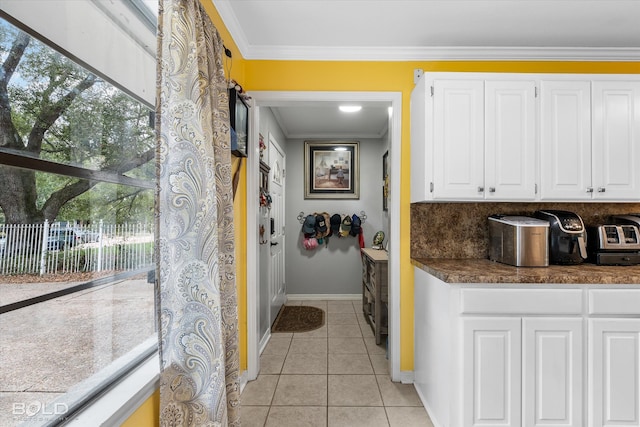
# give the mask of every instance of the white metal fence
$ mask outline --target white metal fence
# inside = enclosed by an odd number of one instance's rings
[[[105,224],[101,222],[94,226],[81,226],[73,224],[52,223],[34,224],[0,224],[0,275],[19,274],[46,274],[105,271],[109,270],[122,271],[131,270],[149,266],[153,260],[153,227],[147,224]]]

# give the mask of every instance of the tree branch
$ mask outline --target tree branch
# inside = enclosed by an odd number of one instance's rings
[[[24,53],[29,44],[31,39],[29,35],[21,31],[19,31],[12,45],[12,47],[7,57],[2,65],[2,73],[0,76],[0,86],[6,91],[8,84],[21,60]]]
[[[52,194],[44,204],[42,211],[44,219],[51,221],[54,221],[63,205],[74,198],[94,187],[98,182],[96,181],[82,180],[78,180],[73,183],[68,185]]]
[[[154,159],[155,157],[155,147],[143,153],[139,156],[134,158],[129,161],[122,163],[111,168],[107,168],[104,170],[109,170],[122,174],[134,169]]]
[[[43,107],[35,121],[34,125],[29,134],[27,141],[27,150],[36,153],[40,152],[45,132],[49,129],[62,114],[80,94],[89,88],[97,81],[97,77],[93,74],[89,74],[81,81],[64,95],[61,99],[54,103]]]
[[[23,32],[19,32],[12,45],[12,47],[0,70],[0,146],[8,147],[18,149],[24,149],[24,144],[14,126],[11,115],[11,105],[8,93],[8,84],[16,69],[30,41],[30,36]]]

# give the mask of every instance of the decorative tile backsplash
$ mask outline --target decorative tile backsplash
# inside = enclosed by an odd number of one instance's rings
[[[531,216],[534,211],[541,209],[560,209],[574,212],[581,216],[586,226],[606,223],[609,216],[615,214],[640,213],[640,203],[485,203],[413,203],[410,210],[411,224],[411,258],[488,258],[488,217],[493,214],[524,215]]]

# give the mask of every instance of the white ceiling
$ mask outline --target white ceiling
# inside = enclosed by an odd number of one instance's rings
[[[640,61],[640,0],[212,0],[220,15],[245,59],[318,60],[372,60],[395,61],[460,60],[619,60]],[[386,104],[350,117],[354,124],[349,126],[343,117],[336,116],[335,104],[312,107],[292,106],[273,109],[287,137],[337,137],[343,132],[351,134],[364,132],[368,135],[379,134],[386,125]]]
[[[248,59],[367,60],[423,60],[446,59],[567,59],[640,60],[640,1],[636,0],[212,0],[244,57]]]

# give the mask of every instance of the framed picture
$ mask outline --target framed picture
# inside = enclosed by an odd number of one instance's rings
[[[239,157],[247,157],[248,123],[248,106],[237,90],[233,88],[228,90],[229,100],[231,135],[231,149],[233,154]]]
[[[359,143],[355,141],[305,141],[304,169],[305,173],[305,199],[359,199]]]
[[[383,211],[388,211],[389,184],[389,153],[387,150],[383,156],[382,170],[383,172]]]

